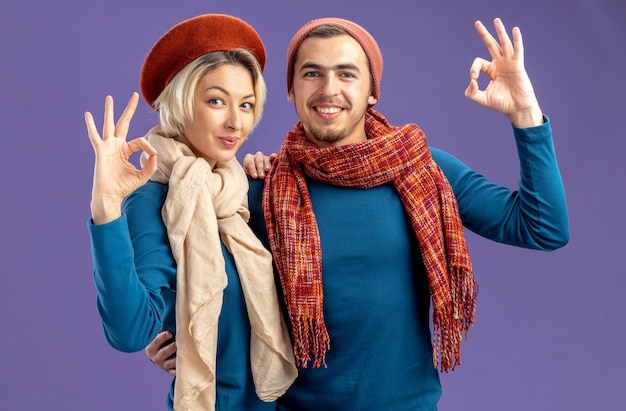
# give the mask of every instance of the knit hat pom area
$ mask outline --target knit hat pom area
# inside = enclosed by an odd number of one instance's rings
[[[265,47],[258,33],[246,22],[233,16],[221,14],[205,14],[182,21],[166,32],[153,46],[146,58],[142,67],[140,77],[140,89],[143,97],[151,106],[175,75],[193,60],[207,53],[217,51],[226,51],[238,48],[242,48],[251,52],[256,58],[263,71],[265,65],[266,53]]]

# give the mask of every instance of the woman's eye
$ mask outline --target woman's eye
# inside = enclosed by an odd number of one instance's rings
[[[252,109],[254,108],[254,104],[249,102],[246,102],[241,105],[242,108],[247,109]]]
[[[224,104],[222,100],[218,98],[213,98],[208,100],[209,104],[216,105],[222,105]]]

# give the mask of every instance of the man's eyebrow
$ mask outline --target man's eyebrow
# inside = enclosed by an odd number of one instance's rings
[[[312,62],[305,62],[300,66],[299,70],[313,69],[320,70],[327,70],[331,69],[336,70],[352,70],[357,72],[361,72],[356,64],[348,63],[338,64],[329,68],[319,64]]]

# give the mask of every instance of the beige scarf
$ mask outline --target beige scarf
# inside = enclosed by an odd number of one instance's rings
[[[177,325],[177,376],[175,386],[174,409],[179,410],[215,410],[216,386],[216,360],[218,321],[222,306],[223,291],[227,285],[227,280],[220,242],[220,238],[234,257],[246,304],[251,327],[250,355],[252,373],[257,394],[262,401],[272,401],[284,394],[297,375],[290,339],[280,311],[274,279],[271,256],[247,225],[249,214],[247,207],[248,181],[242,168],[235,158],[225,163],[218,163],[214,171],[204,159],[196,157],[187,146],[173,139],[161,137],[158,126],[149,132],[147,139],[158,152],[158,169],[152,179],[161,183],[170,183],[162,214],[177,267],[176,321]]]

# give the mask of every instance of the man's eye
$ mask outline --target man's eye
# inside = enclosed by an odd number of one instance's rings
[[[305,77],[318,77],[319,75],[319,73],[315,72],[306,72],[305,75]]]

